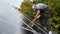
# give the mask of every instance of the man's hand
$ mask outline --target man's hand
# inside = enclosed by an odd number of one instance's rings
[[[37,19],[41,16],[40,14],[38,17],[37,15]]]
[[[34,16],[34,19],[38,19],[41,15],[37,15],[39,16]]]
[[[37,16],[34,16],[35,19]]]
[[[34,27],[33,26],[38,18],[41,16],[39,15],[40,16],[35,16],[37,17],[33,19],[29,25],[30,27]]]
[[[33,26],[35,22],[33,21],[29,24],[30,27],[34,27]]]

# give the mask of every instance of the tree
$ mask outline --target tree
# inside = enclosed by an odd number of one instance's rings
[[[32,18],[33,18],[35,12],[32,10],[32,5],[33,5],[32,1],[28,0],[24,0],[21,5],[21,7],[20,11],[21,11],[25,14]]]

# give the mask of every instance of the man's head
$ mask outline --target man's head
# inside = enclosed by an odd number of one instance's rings
[[[32,8],[35,12],[36,8],[36,4],[35,3],[32,7]]]
[[[39,4],[34,4],[32,7],[33,10],[38,10],[43,9],[49,6],[46,6],[48,5],[41,3],[37,3]]]

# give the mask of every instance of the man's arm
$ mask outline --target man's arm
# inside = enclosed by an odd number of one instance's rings
[[[37,10],[37,12],[35,16],[33,17],[36,18],[40,15],[40,10]]]
[[[40,17],[40,10],[38,10],[34,18],[29,25],[30,27],[34,27],[33,26],[38,18]]]

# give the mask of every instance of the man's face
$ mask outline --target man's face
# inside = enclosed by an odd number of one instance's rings
[[[35,7],[31,8],[35,11],[36,9],[36,5],[33,6]]]

